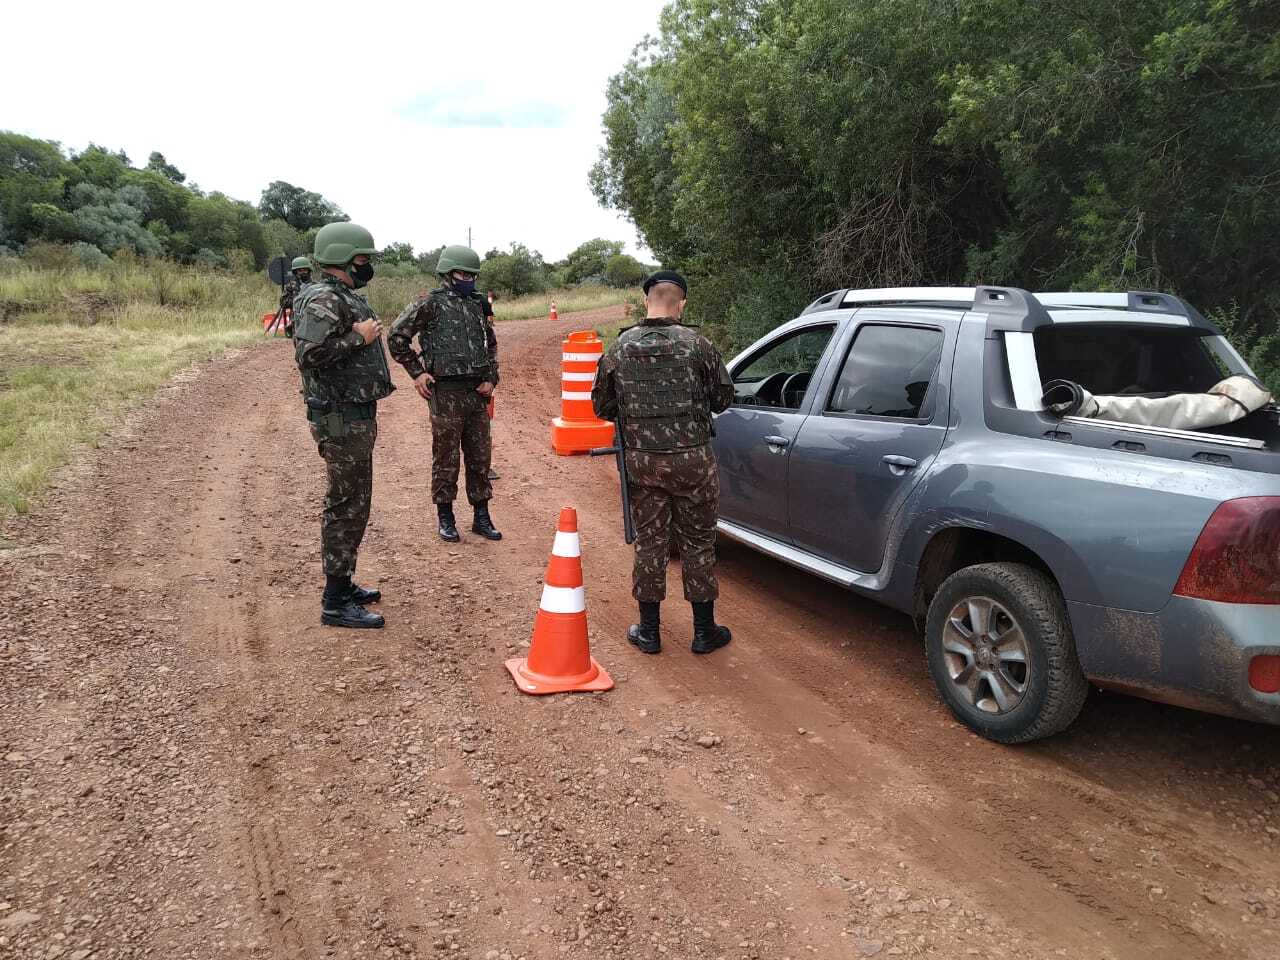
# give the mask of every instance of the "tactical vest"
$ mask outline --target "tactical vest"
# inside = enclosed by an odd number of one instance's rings
[[[429,353],[423,356],[424,364],[435,379],[488,375],[491,368],[484,308],[480,298],[460,296],[442,288],[431,292],[430,301],[435,309],[435,321],[429,333]]]
[[[355,350],[342,362],[321,368],[308,368],[300,370],[305,395],[337,404],[361,404],[383,399],[394,390],[381,338]],[[314,337],[305,336],[312,330],[304,330],[301,324],[322,324],[341,335],[349,333],[356,322],[368,319],[376,319],[376,315],[365,299],[345,287],[336,284],[312,282],[304,286],[295,300],[295,335],[314,341]],[[313,299],[328,290],[336,290],[342,308],[338,323],[306,315],[306,308]]]
[[[698,447],[710,442],[712,431],[709,403],[702,380],[698,375],[698,348],[695,340],[671,335],[670,328],[640,326],[623,334],[616,371],[620,404],[620,423],[625,444],[631,449],[658,452],[674,451]]]

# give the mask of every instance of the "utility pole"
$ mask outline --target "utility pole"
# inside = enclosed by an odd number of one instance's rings
[[[473,247],[472,240],[472,229],[469,225],[468,230],[468,240],[467,247]]]

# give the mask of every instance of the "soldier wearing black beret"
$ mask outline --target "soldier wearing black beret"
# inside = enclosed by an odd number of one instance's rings
[[[632,590],[640,609],[640,622],[629,627],[628,639],[644,653],[660,652],[660,604],[666,593],[666,570],[673,534],[681,556],[684,596],[692,604],[694,624],[693,653],[709,653],[731,642],[730,630],[714,621],[714,604],[719,591],[714,572],[719,485],[717,466],[711,444],[713,415],[726,409],[733,400],[732,381],[715,347],[697,331],[681,323],[688,288],[683,276],[663,269],[644,280],[646,319],[621,333],[600,361],[591,393],[596,415],[617,423],[626,451],[625,455],[636,540]]]

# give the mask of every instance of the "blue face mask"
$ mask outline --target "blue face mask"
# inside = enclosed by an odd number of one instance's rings
[[[452,281],[453,289],[463,296],[469,296],[475,291],[476,283],[475,279],[467,280],[461,280],[453,277]]]

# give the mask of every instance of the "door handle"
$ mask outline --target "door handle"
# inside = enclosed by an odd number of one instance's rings
[[[916,460],[904,456],[894,455],[887,455],[882,458],[885,463],[889,465],[892,474],[896,476],[903,476],[908,471],[919,464]]]
[[[790,440],[784,437],[775,435],[770,435],[763,438],[766,444],[772,447],[776,447],[785,448],[789,446]]]

